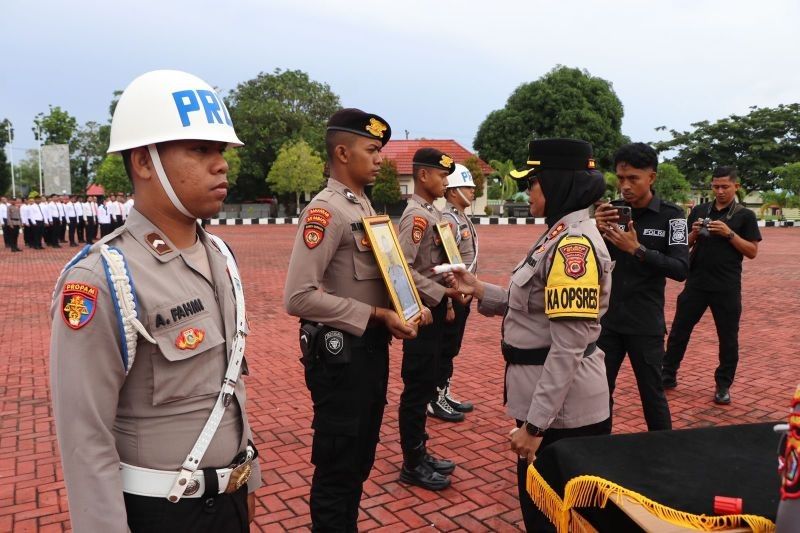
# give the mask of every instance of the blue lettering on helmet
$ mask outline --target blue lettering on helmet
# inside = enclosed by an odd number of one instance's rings
[[[183,126],[186,127],[191,124],[188,114],[193,111],[198,111],[200,107],[198,100],[193,90],[186,90],[182,91],[177,91],[172,94]]]
[[[222,124],[223,121],[219,114],[220,108],[220,104],[216,96],[212,91],[204,90],[198,90],[197,92],[203,104],[207,120],[209,124],[216,122]]]
[[[232,122],[228,111],[223,101],[212,91],[199,89],[197,90],[187,90],[174,92],[173,96],[183,127],[190,126],[191,120],[188,113],[200,110],[200,104],[202,104],[206,119],[209,124],[217,123],[232,126]],[[219,115],[222,110],[222,116]]]

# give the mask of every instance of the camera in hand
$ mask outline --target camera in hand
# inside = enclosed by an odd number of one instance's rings
[[[702,219],[701,220],[701,226],[699,230],[698,231],[698,235],[701,237],[710,237],[709,224],[711,220],[710,218],[704,218]]]

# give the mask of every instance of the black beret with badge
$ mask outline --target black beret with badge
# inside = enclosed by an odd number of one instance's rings
[[[331,116],[327,124],[327,131],[343,131],[369,138],[379,140],[383,146],[388,142],[391,136],[391,129],[388,123],[378,115],[367,113],[359,109],[353,108],[345,108],[338,111]]]
[[[448,173],[452,173],[455,169],[455,162],[452,157],[437,149],[428,147],[419,149],[414,153],[412,163],[415,167],[420,166],[429,167],[447,171]]]
[[[511,171],[510,176],[517,180],[523,179],[536,170],[545,169],[570,170],[575,171],[596,169],[596,164],[593,155],[592,145],[586,141],[575,139],[560,139],[540,139],[531,141],[528,146],[528,159],[523,169]]]

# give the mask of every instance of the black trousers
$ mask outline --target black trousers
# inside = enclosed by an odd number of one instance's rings
[[[8,240],[9,246],[11,250],[19,250],[18,244],[19,226],[13,226],[15,227],[8,226]]]
[[[69,244],[76,244],[75,235],[76,237],[76,231],[78,227],[77,224],[77,217],[71,217],[67,219],[69,220],[68,232]]]
[[[92,244],[97,237],[97,227],[94,216],[89,216],[86,221],[85,228],[85,242],[88,244]]]
[[[675,315],[668,339],[663,371],[664,375],[675,377],[683,359],[694,327],[699,321],[707,308],[710,307],[715,323],[719,344],[719,364],[715,372],[715,384],[720,387],[730,387],[733,382],[739,358],[738,349],[738,335],[742,309],[741,302],[741,290],[737,288],[726,291],[705,291],[687,285],[678,297]]]
[[[315,465],[310,494],[310,511],[313,531],[356,532],[363,483],[368,479],[373,464],[385,407],[389,373],[388,331],[384,328],[369,328],[360,339],[347,334],[345,342],[351,342],[351,362],[346,364],[327,364],[319,359],[305,369],[305,380],[314,404],[313,435],[311,461]]]
[[[100,226],[100,233],[101,237],[104,237],[114,231],[115,227],[114,229],[113,223],[101,223]]]
[[[176,503],[169,502],[166,498],[140,496],[124,493],[127,514],[128,526],[132,533],[216,533],[220,532],[241,533],[249,532],[247,501],[247,485],[232,494],[221,494],[207,498],[184,498]]]
[[[611,402],[611,410],[613,418],[613,394],[618,373],[626,354],[628,355],[636,380],[647,426],[649,431],[672,429],[669,407],[662,383],[662,367],[664,355],[664,335],[629,335],[620,333],[604,326],[597,342],[598,346],[605,352],[605,362]]]
[[[519,500],[526,529],[528,533],[552,532],[556,531],[555,527],[549,520],[536,506],[527,491],[526,485],[528,464],[527,459],[518,459],[517,470]],[[607,435],[611,433],[611,418],[601,422],[576,428],[560,429],[549,429],[545,431],[539,451],[562,439],[588,436]],[[517,420],[517,427],[521,427],[523,421]]]
[[[440,355],[439,368],[437,383],[437,387],[442,388],[446,387],[453,374],[453,361],[460,351],[465,330],[466,323],[470,312],[471,305],[464,306],[454,300],[453,305],[455,316],[454,322],[449,323],[445,323],[442,339],[442,347]]]
[[[439,356],[441,348],[446,305],[444,301],[431,309],[434,323],[420,328],[416,339],[403,340],[403,355],[401,374],[404,386],[400,399],[399,412],[399,428],[402,450],[407,453],[416,448],[426,440],[425,428],[427,416],[426,412],[427,404],[435,398],[438,373]]]
[[[60,220],[60,230],[59,239],[62,243],[66,242],[66,235],[68,220],[66,217],[61,217]]]
[[[34,248],[42,249],[44,247],[42,245],[45,233],[46,228],[43,221],[35,221],[32,227],[32,243]]]
[[[34,246],[32,244],[32,225],[28,224],[30,225],[23,226],[23,239],[26,246],[30,247]]]
[[[4,247],[9,248],[10,248],[10,242],[9,238],[10,230],[10,226],[4,223],[2,226],[3,236]]]
[[[86,222],[82,216],[78,216],[77,219],[77,226],[76,224],[77,231],[78,243],[85,243],[85,236]]]
[[[46,241],[49,246],[54,247],[59,246],[60,226],[60,219],[53,219],[50,226],[46,227],[45,231],[46,235]]]

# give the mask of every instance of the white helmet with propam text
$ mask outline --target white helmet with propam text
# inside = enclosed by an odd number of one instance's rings
[[[122,93],[114,112],[112,120],[108,153],[116,153],[139,147],[147,147],[163,189],[176,208],[187,217],[195,218],[178,199],[165,173],[156,148],[157,143],[180,140],[201,140],[227,143],[230,147],[244,145],[236,135],[230,115],[223,101],[209,84],[197,77],[185,72],[173,70],[157,70],[143,74],[131,82]]]
[[[452,173],[447,176],[448,181],[447,188],[464,187],[476,187],[470,171],[462,164],[456,164]]]

